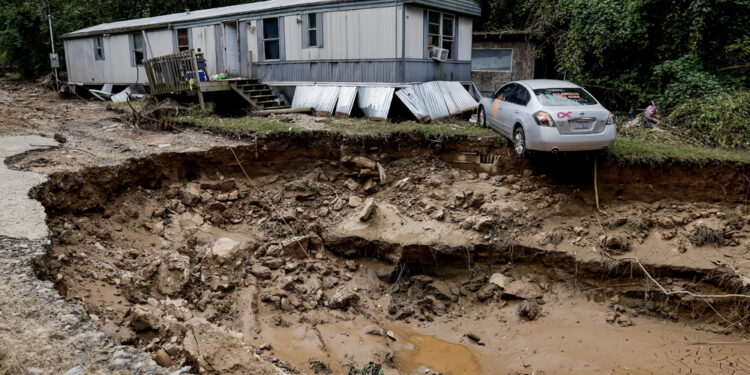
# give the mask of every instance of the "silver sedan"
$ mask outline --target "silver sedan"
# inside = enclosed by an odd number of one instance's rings
[[[492,128],[511,140],[514,146],[515,152],[519,157],[524,157],[529,150],[553,152],[605,150],[614,144],[616,137],[615,117],[583,88],[570,82],[557,80],[526,80],[508,83],[490,97],[482,99],[479,109],[478,121],[481,126]]]

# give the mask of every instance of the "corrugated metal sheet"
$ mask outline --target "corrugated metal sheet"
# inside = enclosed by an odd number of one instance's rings
[[[357,94],[357,87],[341,87],[339,91],[339,96],[337,105],[336,110],[336,116],[342,116],[349,117],[352,112]]]
[[[424,121],[425,117],[436,120],[466,112],[477,108],[479,104],[459,82],[429,82],[416,85],[400,90],[396,94],[407,107],[415,116],[419,120]]]
[[[422,100],[416,93],[413,87],[406,87],[396,92],[396,94],[401,101],[415,116],[418,120],[422,122],[426,122],[431,119],[428,113]]]
[[[312,108],[321,115],[332,115],[337,103],[339,95],[340,87],[336,86],[298,86],[295,91],[292,104],[292,108]]]
[[[430,116],[434,120],[442,119],[451,115],[451,113],[446,104],[439,82],[427,82],[422,84],[416,85],[414,87],[416,93],[420,98],[424,104],[425,110]]]
[[[358,96],[357,104],[364,112],[367,118],[384,120],[387,118],[392,102],[395,90],[393,87],[360,87],[357,92]]]
[[[238,5],[185,12],[153,17],[107,23],[75,31],[64,35],[67,38],[89,35],[96,33],[115,32],[121,30],[136,29],[163,26],[175,23],[198,21],[205,19],[224,17],[248,13],[274,10],[306,5],[312,5],[339,2],[342,0],[270,0],[259,2],[242,4]]]
[[[463,86],[460,82],[440,82],[440,85],[445,98],[446,98],[446,102],[450,102],[449,106],[452,110],[451,114],[455,115],[476,109],[479,104]]]

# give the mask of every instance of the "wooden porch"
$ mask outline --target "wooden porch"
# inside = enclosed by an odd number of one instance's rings
[[[231,78],[212,81],[208,80],[207,74],[200,69],[198,61],[203,55],[192,50],[145,60],[144,65],[149,83],[151,95],[163,95],[187,92],[195,92],[199,99],[200,106],[205,109],[205,102],[204,93],[228,92],[233,91],[243,98],[255,110],[276,110],[289,108],[273,91],[269,86],[253,78]],[[200,80],[202,72],[206,80]]]

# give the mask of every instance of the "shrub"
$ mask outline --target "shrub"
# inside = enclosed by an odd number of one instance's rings
[[[706,146],[745,149],[750,149],[750,107],[750,91],[744,90],[719,93],[700,98],[690,100],[676,108],[665,120],[668,126],[674,127],[686,136]]]
[[[721,90],[721,85],[718,78],[712,74],[704,71],[703,65],[698,57],[691,55],[686,55],[678,59],[667,61],[659,65],[654,68],[654,75],[659,83],[662,93],[656,101],[662,113],[667,114],[671,113],[677,106],[692,99],[699,98],[717,93]]]

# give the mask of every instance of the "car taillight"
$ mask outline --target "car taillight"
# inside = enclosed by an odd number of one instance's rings
[[[606,123],[606,125],[615,125],[616,121],[616,117],[612,114],[610,113]]]
[[[533,114],[533,116],[536,122],[539,126],[543,126],[554,127],[556,126],[556,124],[552,117],[549,113],[543,111],[539,111]]]

